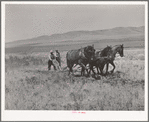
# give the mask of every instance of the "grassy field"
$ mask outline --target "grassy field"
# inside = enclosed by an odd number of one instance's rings
[[[122,58],[118,56],[115,61],[116,68],[114,73],[109,75],[105,77],[101,77],[101,80],[96,80],[91,77],[80,77],[68,76],[68,71],[53,71],[55,70],[48,71],[47,65],[48,59],[48,53],[44,52],[40,53],[34,53],[21,55],[17,54],[6,54],[5,59],[6,64],[5,65],[5,109],[8,110],[123,110],[133,110],[140,111],[144,110],[145,92],[144,88],[145,82],[145,58],[144,49],[130,49],[128,50],[124,50],[125,57]],[[66,61],[65,57],[67,52],[61,52],[62,60],[62,67],[66,67]]]

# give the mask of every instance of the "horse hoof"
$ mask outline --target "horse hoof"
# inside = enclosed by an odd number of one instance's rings
[[[102,76],[106,76],[108,74],[104,73],[106,74],[99,74]]]
[[[107,72],[103,75],[109,75],[111,73]]]
[[[112,72],[114,71],[110,71],[110,74],[114,73]]]
[[[97,80],[101,80],[101,76],[99,75],[95,75],[95,79]]]
[[[86,75],[86,77],[90,77],[90,75]]]
[[[100,80],[101,78],[101,76],[96,74],[91,76],[97,80]]]

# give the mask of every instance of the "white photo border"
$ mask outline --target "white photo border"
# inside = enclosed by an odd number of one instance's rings
[[[132,121],[144,121],[148,120],[148,3],[144,1],[134,1],[125,2],[123,1],[117,1],[113,2],[109,1],[103,2],[104,1],[96,2],[91,2],[87,1],[87,2],[82,1],[76,2],[69,1],[53,2],[54,1],[48,2],[44,2],[40,1],[34,2],[36,1],[25,2],[27,1],[15,2],[16,1],[11,2],[7,1],[8,2],[1,2],[1,12],[2,10],[1,19],[2,30],[1,33],[1,47],[1,77],[1,101],[2,99],[1,106],[1,113],[2,121],[69,121],[78,121],[76,120],[83,121]],[[107,5],[145,5],[145,110],[143,111],[82,111],[86,113],[84,114],[75,114],[71,111],[50,111],[45,110],[35,111],[29,110],[25,111],[19,110],[5,110],[5,5],[8,4],[47,4],[51,5],[52,4],[69,5],[73,4],[80,5],[80,4],[85,5],[102,5],[100,4]]]

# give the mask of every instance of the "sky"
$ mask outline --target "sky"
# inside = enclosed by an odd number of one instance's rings
[[[90,30],[88,31],[97,30],[108,29],[116,27],[126,27],[131,26],[135,27],[144,26],[145,24],[145,6],[143,5],[57,5],[49,5],[41,4],[43,5],[37,4],[6,4],[5,7],[5,42],[9,42],[19,40],[32,38],[44,35],[50,35],[58,33],[63,33],[71,31],[84,30]]]

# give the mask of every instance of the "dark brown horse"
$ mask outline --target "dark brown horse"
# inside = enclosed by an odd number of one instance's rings
[[[95,57],[103,57],[107,56],[107,54],[112,48],[113,47],[106,45],[108,46],[103,49],[99,51],[98,51],[95,53]]]
[[[123,48],[123,44],[121,45],[116,45],[110,48],[112,49],[107,52],[107,56],[110,57],[111,60],[109,61],[111,62],[107,63],[106,72],[106,75],[108,73],[108,69],[109,63],[114,67],[113,68],[110,72],[113,73],[115,68],[115,66],[114,62],[116,54],[119,53],[119,54],[122,58],[124,56],[123,52],[124,46]]]
[[[107,52],[108,52],[112,49],[111,46],[108,46],[102,50],[98,51],[95,53],[95,57],[94,60],[89,63],[89,69],[90,67],[89,74],[91,70],[94,74],[96,74],[94,70],[93,71],[93,66],[95,66],[97,70],[97,71],[99,75],[99,69],[102,76],[103,74],[103,69],[105,65],[106,64],[110,62],[108,61],[112,60],[107,56]]]
[[[91,70],[94,74],[96,74],[93,68],[93,66],[95,66],[97,70],[98,74],[104,75],[103,72],[103,71],[105,64],[109,63],[111,59],[107,56],[108,57],[99,57],[97,58],[93,61],[89,63],[89,67],[90,71],[89,69],[89,75]],[[99,72],[100,69],[100,74]]]
[[[82,68],[81,75],[84,75],[85,68],[88,74],[88,71],[86,67],[86,66],[89,62],[93,60],[95,54],[95,50],[93,44],[92,46],[88,46],[77,50],[71,50],[67,52],[66,56],[67,62],[67,66],[69,69],[69,75],[71,71],[72,72],[73,72],[72,67],[75,65],[73,64],[80,65]]]
[[[101,74],[103,74],[103,70],[105,65],[107,65],[106,70],[106,74],[108,73],[108,69],[109,63],[113,66],[113,69],[109,72],[113,73],[115,68],[115,66],[114,62],[116,54],[119,53],[122,58],[123,56],[123,44],[121,45],[116,45],[112,47],[111,46],[107,46],[107,47],[100,51],[96,52],[94,61],[92,62],[90,62],[90,70],[92,70],[95,75],[94,69],[93,71],[93,66],[94,66],[97,68],[98,74],[100,69]]]
[[[60,68],[61,66],[61,58],[60,53],[57,49],[56,51],[56,60],[58,61]]]

